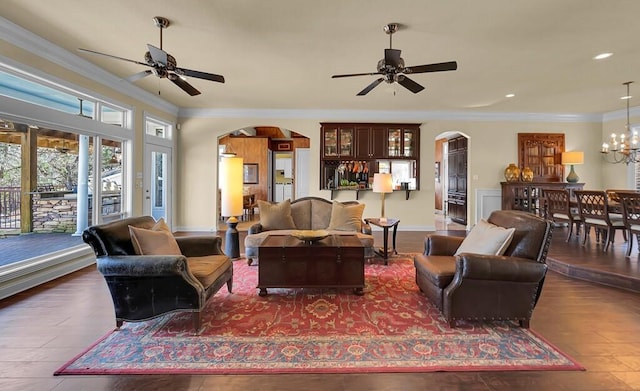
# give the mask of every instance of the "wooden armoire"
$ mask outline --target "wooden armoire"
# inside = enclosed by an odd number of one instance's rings
[[[467,224],[467,145],[467,137],[459,136],[448,141],[448,154],[447,158],[448,164],[448,187],[447,192],[448,214],[452,221],[465,225]]]

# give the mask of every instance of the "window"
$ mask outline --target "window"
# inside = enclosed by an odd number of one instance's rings
[[[157,137],[167,139],[172,139],[172,135],[171,132],[172,126],[169,124],[153,118],[147,117],[146,122],[146,134]]]
[[[100,156],[102,169],[100,175],[101,185],[101,199],[100,203],[101,207],[100,211],[103,222],[114,220],[122,217],[123,180],[122,153],[122,143],[117,141],[101,138],[101,152]]]
[[[126,112],[124,109],[112,107],[107,105],[103,103],[104,104],[100,104],[100,121],[104,123],[110,124],[122,127],[126,127]]]
[[[95,210],[92,223],[96,224],[120,217],[132,205],[129,198],[125,204],[126,184],[123,180],[127,171],[123,164],[123,153],[132,140],[133,134],[128,131],[132,126],[132,110],[118,104],[80,92],[81,88],[63,86],[59,82],[49,81],[47,75],[29,74],[9,65],[0,64],[0,95],[25,103],[16,105],[17,111],[32,112],[35,104],[67,114],[50,115],[46,118],[34,118],[34,123],[43,122],[48,123],[47,128],[28,123],[15,125],[9,120],[0,118],[0,124],[13,127],[3,132],[7,140],[0,140],[6,143],[20,144],[20,138],[15,136],[28,130],[36,133],[38,138],[38,186],[42,184],[60,191],[75,192],[78,183],[79,139],[83,137],[89,137],[88,167],[89,171],[89,210]],[[67,120],[79,115],[95,120],[87,122],[82,132],[88,136],[82,136],[68,127]],[[116,126],[121,129],[110,131],[97,122]],[[101,168],[94,179],[93,173],[96,164]],[[4,164],[0,155],[0,167]],[[14,114],[24,116],[23,112]],[[41,178],[44,173],[47,177]]]
[[[75,115],[79,115],[125,128],[131,129],[131,110],[117,105],[112,102],[107,102],[99,98],[92,97],[78,91],[55,84],[38,77],[5,68],[0,63],[0,95]],[[96,118],[96,113],[100,114]]]
[[[394,189],[416,189],[416,164],[415,160],[378,160],[378,172],[383,173],[391,173]]]
[[[36,82],[24,77],[14,75],[0,70],[0,95],[5,96],[72,114],[81,114],[90,118],[94,118],[95,108],[95,103],[89,100],[83,98],[79,98],[76,94]]]

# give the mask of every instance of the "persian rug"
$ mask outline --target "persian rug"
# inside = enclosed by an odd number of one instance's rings
[[[437,308],[420,293],[415,283],[415,271],[410,254],[392,257],[387,267],[380,259],[365,264],[366,288],[363,296],[357,296],[349,289],[269,289],[269,296],[259,297],[256,290],[258,267],[239,260],[234,263],[234,292],[230,295],[224,287],[209,301],[203,316],[204,327],[199,335],[195,335],[190,313],[174,313],[145,322],[124,324],[121,328],[110,333],[56,371],[54,375],[123,374],[225,374],[464,371],[553,370],[582,370],[581,366],[530,330],[524,329],[511,322],[485,323],[459,322],[456,328],[449,328]]]

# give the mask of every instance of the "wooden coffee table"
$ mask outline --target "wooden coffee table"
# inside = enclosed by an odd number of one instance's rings
[[[269,235],[262,243],[259,248],[259,275],[258,280],[259,296],[267,296],[267,288],[352,288],[356,294],[362,295],[364,287],[364,247],[356,235],[331,235],[324,239],[310,244],[288,235]]]

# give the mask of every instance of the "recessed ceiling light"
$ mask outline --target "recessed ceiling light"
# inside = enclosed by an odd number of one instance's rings
[[[511,93],[507,94],[504,96],[507,98],[511,98],[515,96],[515,94]]]
[[[632,96],[628,95],[627,96],[623,96],[619,99],[623,100],[627,100],[632,98]]]
[[[602,53],[597,55],[592,59],[599,60],[600,60],[608,58],[612,56],[614,54],[612,53]]]

